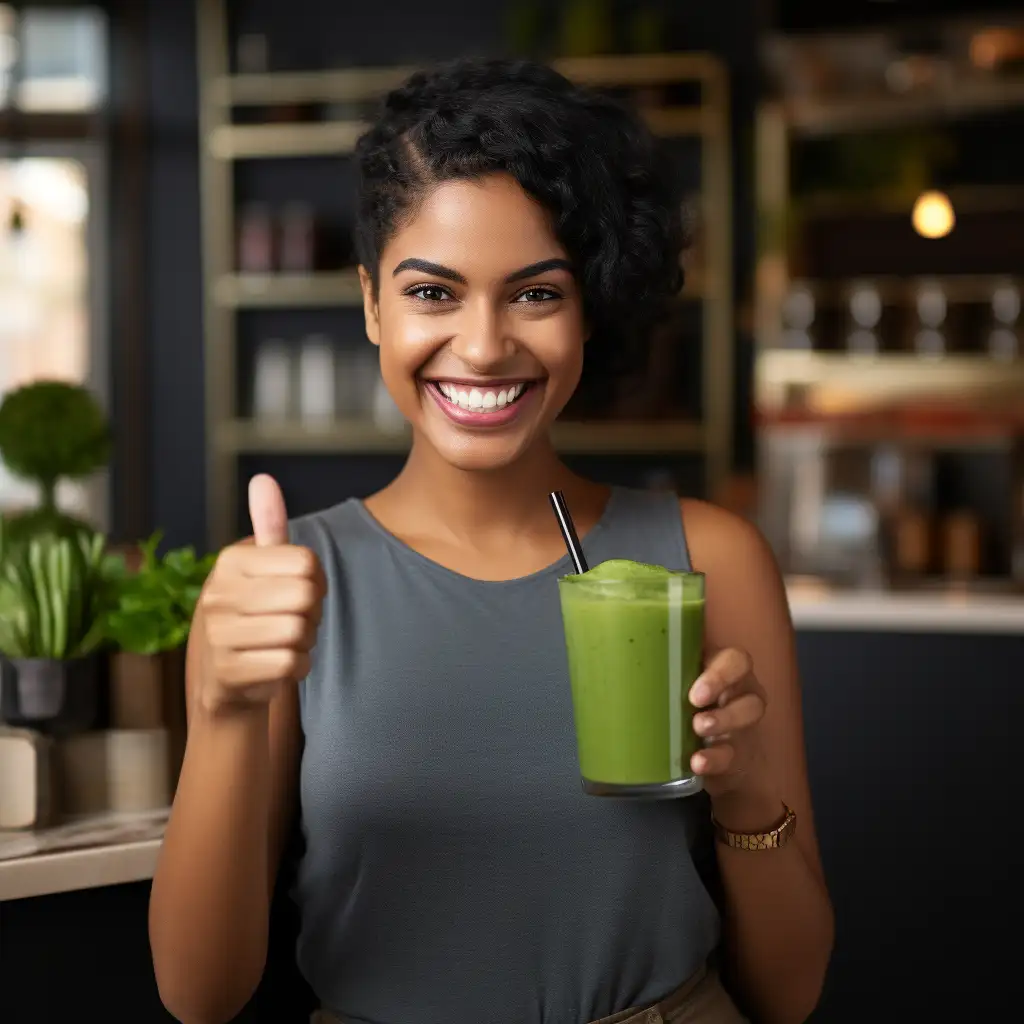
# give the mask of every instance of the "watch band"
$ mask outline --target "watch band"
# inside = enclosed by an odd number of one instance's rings
[[[736,833],[725,828],[712,815],[712,820],[717,840],[723,844],[734,849],[756,851],[782,848],[787,844],[795,831],[796,813],[783,803],[784,816],[780,823],[769,832],[749,833]]]

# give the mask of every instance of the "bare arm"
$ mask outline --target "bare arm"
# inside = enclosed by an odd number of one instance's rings
[[[797,813],[797,825],[792,842],[781,849],[757,852],[732,849],[718,843],[718,856],[727,902],[727,937],[737,978],[759,1019],[769,1024],[800,1024],[811,1014],[820,996],[834,940],[834,920],[818,849],[806,767],[801,701],[794,637],[784,586],[771,551],[756,529],[739,518],[702,503],[684,501],[683,510],[696,568],[707,573],[707,635],[712,648],[746,651],[767,700],[763,718],[756,727],[759,761],[745,783],[713,802],[715,817],[734,832],[763,832],[776,827],[782,816],[783,802]]]
[[[256,990],[266,963],[270,901],[293,810],[301,742],[296,687],[284,685],[270,702],[208,710],[198,696],[211,661],[201,602],[190,636],[186,665],[189,731],[182,772],[151,893],[148,927],[160,996],[168,1010],[184,1024],[223,1024],[236,1016]]]

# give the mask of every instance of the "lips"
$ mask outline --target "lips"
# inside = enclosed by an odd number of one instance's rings
[[[463,426],[478,427],[495,427],[507,425],[516,418],[537,388],[535,381],[502,382],[495,384],[471,384],[467,382],[438,380],[426,382],[426,388],[443,412],[453,421]]]

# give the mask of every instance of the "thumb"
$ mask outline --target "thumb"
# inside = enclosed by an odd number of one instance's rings
[[[288,543],[288,516],[282,491],[274,478],[264,473],[253,477],[250,481],[248,491],[249,512],[256,546],[284,545]]]

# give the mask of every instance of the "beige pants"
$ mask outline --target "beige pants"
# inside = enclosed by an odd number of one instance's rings
[[[643,1009],[631,1009],[603,1019],[595,1024],[748,1024],[723,987],[717,973],[709,968],[702,968],[677,990],[655,1006]],[[313,1016],[311,1024],[345,1024],[342,1020],[325,1011],[320,1011]]]

